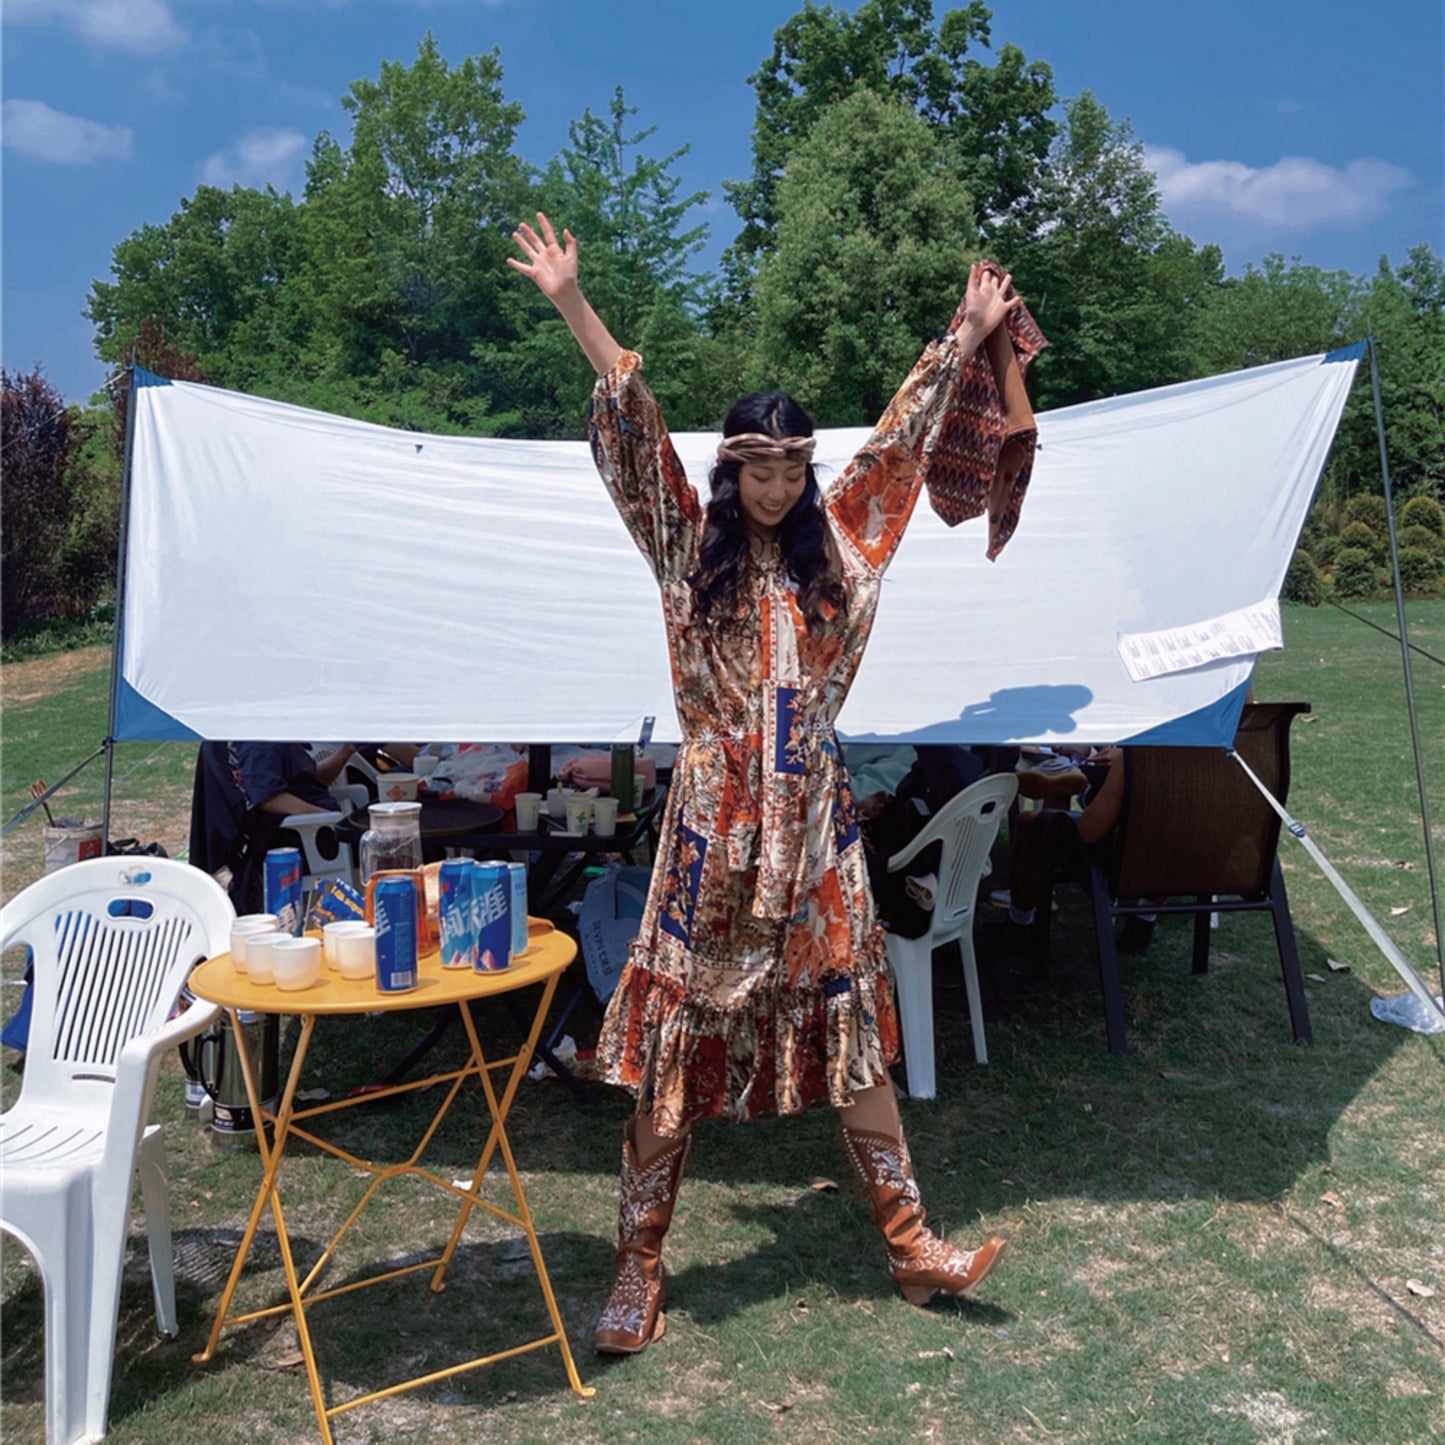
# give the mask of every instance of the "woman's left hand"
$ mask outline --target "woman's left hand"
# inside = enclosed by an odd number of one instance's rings
[[[979,340],[991,333],[1005,318],[1009,311],[1022,304],[1022,300],[1014,290],[1011,275],[998,276],[994,269],[979,261],[971,269],[964,304],[963,326],[974,333]]]

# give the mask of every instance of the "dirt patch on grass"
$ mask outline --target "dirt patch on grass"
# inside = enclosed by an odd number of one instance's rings
[[[0,673],[0,683],[7,706],[36,701],[78,680],[85,675],[109,666],[112,651],[101,644],[69,652],[59,653],[19,662],[5,664]]]

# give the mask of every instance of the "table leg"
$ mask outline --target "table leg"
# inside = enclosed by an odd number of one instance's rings
[[[546,983],[525,1047],[519,1052],[501,1100],[496,1095],[473,1019],[465,1005],[459,1006],[487,1103],[492,1125],[468,1193],[476,1198],[494,1152],[500,1150],[546,1304],[571,1387],[581,1398],[592,1398],[596,1389],[583,1383],[574,1362],[564,1326],[549,1279],[535,1227],[505,1129],[505,1121],[545,1020],[558,979],[555,975]],[[433,1291],[444,1287],[444,1274],[460,1239],[462,1229],[474,1205],[470,1199],[464,1203],[432,1281]]]
[[[243,1237],[221,1298],[206,1347],[192,1359],[201,1364],[212,1359],[221,1331],[228,1322],[229,1310],[265,1205],[270,1204],[298,1335],[323,1441],[333,1445],[324,1399],[276,1181],[290,1126],[296,1093],[315,1024],[315,1015],[304,1015],[291,1066],[275,1120],[273,1139],[267,1140],[258,1082],[253,1073],[236,1009],[228,1009],[256,1132],[263,1168],[263,1177]]]

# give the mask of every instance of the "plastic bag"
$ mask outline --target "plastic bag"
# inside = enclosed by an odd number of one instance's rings
[[[1370,1000],[1370,1010],[1375,1019],[1404,1027],[1421,1034],[1435,1034],[1445,1032],[1445,1019],[1438,1013],[1431,1013],[1412,990],[1402,994],[1387,998],[1375,997]],[[1445,1010],[1442,997],[1437,995],[1435,999],[1437,1008]]]

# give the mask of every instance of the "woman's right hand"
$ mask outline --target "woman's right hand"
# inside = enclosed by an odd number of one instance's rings
[[[537,212],[540,234],[523,221],[513,233],[513,238],[526,256],[526,261],[508,256],[507,261],[511,267],[532,279],[545,296],[556,304],[561,296],[578,288],[578,248],[574,237],[564,227],[561,244],[546,214]]]

